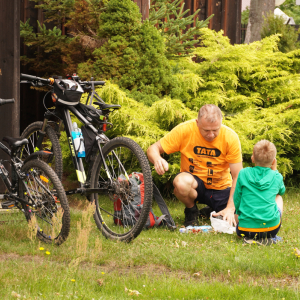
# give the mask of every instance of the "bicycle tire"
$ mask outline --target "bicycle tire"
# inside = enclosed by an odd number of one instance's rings
[[[22,205],[27,221],[33,221],[35,225],[37,238],[46,243],[53,243],[60,246],[68,237],[70,230],[70,211],[67,199],[63,186],[56,173],[45,162],[38,159],[33,159],[24,164],[21,169],[26,179],[19,180],[19,196],[31,204],[31,206],[26,205]]]
[[[41,150],[47,150],[53,153],[52,155],[47,155],[39,157],[39,158],[47,163],[56,173],[59,179],[62,180],[63,168],[63,164],[61,147],[59,143],[59,139],[56,132],[51,126],[47,125],[45,130],[46,134],[42,146],[43,146]],[[25,138],[29,140],[29,144],[24,146],[21,151],[20,158],[23,160],[30,154],[34,152],[35,144],[37,141],[38,132],[42,129],[43,122],[39,121],[31,124],[25,129],[21,135],[21,138]],[[49,146],[46,144],[50,142]]]
[[[110,193],[106,194],[92,194],[91,199],[96,203],[96,210],[94,214],[95,221],[98,228],[106,238],[120,241],[129,242],[138,236],[142,230],[148,218],[152,204],[153,194],[153,186],[150,166],[147,158],[145,154],[138,144],[129,138],[122,137],[118,137],[113,139],[103,146],[102,150],[104,159],[110,171],[114,184],[120,185],[118,179],[124,170],[121,170],[123,166],[126,170],[128,175],[133,172],[139,172],[143,173],[144,181],[144,201],[141,210],[137,211],[138,218],[133,221],[137,222],[132,226],[115,225],[114,220],[115,216],[114,211],[114,203],[118,197],[121,201],[123,207],[130,206],[130,199],[132,199],[131,191],[128,189],[123,194]],[[107,175],[103,167],[104,165],[99,152],[92,167],[91,178],[91,188],[97,188],[101,184],[108,181]],[[116,153],[121,161],[122,167],[114,158],[112,150]]]

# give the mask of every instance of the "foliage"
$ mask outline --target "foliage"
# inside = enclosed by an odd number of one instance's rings
[[[248,5],[244,11],[242,11],[241,16],[241,24],[248,24],[250,9]]]
[[[295,22],[295,23],[299,25],[300,23],[300,6],[298,5],[296,5],[296,0],[285,0],[285,2],[281,5],[279,7],[282,11],[290,17],[294,17],[293,18]]]
[[[196,10],[193,14],[186,16],[190,9],[184,11],[184,2],[181,0],[153,0],[149,18],[150,23],[156,26],[159,30],[165,41],[166,47],[166,56],[169,58],[176,58],[178,55],[183,56],[187,56],[191,54],[195,46],[198,42],[197,38],[199,35],[199,29],[206,27],[213,16],[213,14],[205,20],[200,21],[196,17],[201,9]]]
[[[30,23],[30,18],[24,24],[21,20],[21,28],[20,35],[24,40],[24,44],[30,48],[34,55],[21,57],[22,64],[29,64],[30,69],[44,76],[54,74],[66,76],[67,72],[71,74],[77,72],[77,68],[78,64],[92,58],[92,53],[95,48],[103,44],[103,41],[97,37],[97,30],[99,26],[99,15],[106,0],[65,0],[61,1],[55,0],[42,0],[44,1],[30,0],[39,3],[34,7],[43,9],[45,19],[44,24],[40,24],[37,20],[38,29],[36,34]],[[68,35],[62,35],[62,26],[67,27]],[[54,28],[52,24],[55,24]]]
[[[105,12],[100,15],[100,29],[98,34],[102,38],[107,38],[107,42],[101,47],[95,50],[93,54],[95,58],[92,62],[83,63],[79,65],[78,72],[82,78],[88,78],[92,76],[97,78],[108,79],[112,78],[114,82],[118,82],[121,87],[131,90],[157,95],[161,95],[162,92],[167,93],[171,86],[170,65],[164,53],[165,48],[163,39],[156,28],[147,21],[141,22],[141,17],[138,6],[132,0],[110,0],[105,8]]]
[[[288,52],[296,49],[300,47],[299,42],[297,42],[298,38],[298,33],[293,27],[289,25],[285,25],[283,17],[279,16],[276,16],[272,14],[269,14],[265,19],[262,29],[261,33],[261,37],[263,38],[276,34],[280,34],[280,40],[278,44],[278,49],[283,52]]]
[[[72,37],[63,37],[59,28],[48,29],[42,25],[38,34],[33,33],[28,23],[22,24],[22,35],[28,44],[35,48],[38,59],[30,62],[38,70],[64,70],[73,58],[74,66],[80,61],[78,70],[84,78],[93,77],[113,79],[98,91],[106,103],[119,103],[123,108],[110,116],[114,127],[108,134],[110,138],[121,135],[128,136],[140,144],[144,150],[162,137],[177,124],[196,117],[199,109],[203,104],[210,103],[218,105],[225,114],[224,124],[228,125],[238,133],[242,146],[244,166],[250,166],[252,150],[255,143],[261,139],[269,139],[276,145],[278,152],[278,167],[285,177],[300,171],[299,139],[300,133],[299,98],[300,86],[299,76],[300,66],[300,50],[294,50],[287,53],[282,52],[283,33],[269,36],[260,41],[247,45],[231,45],[228,38],[224,36],[222,31],[217,32],[204,28],[199,30],[200,37],[197,41],[201,46],[192,50],[193,56],[178,56],[174,60],[166,58],[166,36],[148,21],[141,23],[141,16],[135,3],[130,0],[111,0],[107,2],[99,1],[99,6],[90,6],[91,12],[93,7],[100,13],[94,14],[93,21],[86,24],[78,18],[77,33],[82,32],[102,44],[91,49],[83,46],[80,36]],[[162,177],[153,172],[156,183],[170,194],[172,177],[179,172],[180,155],[176,153],[166,157],[171,170]],[[72,45],[77,45],[78,53],[74,57],[66,50]],[[63,151],[64,159],[69,156],[67,147]],[[76,0],[79,12],[81,0]],[[59,67],[59,61],[63,62],[63,67]],[[90,13],[82,8],[86,14]]]

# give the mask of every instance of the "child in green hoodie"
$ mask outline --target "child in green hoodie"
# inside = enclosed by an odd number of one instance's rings
[[[234,203],[238,220],[236,231],[238,236],[254,239],[278,238],[276,235],[280,229],[281,223],[281,217],[283,210],[283,201],[281,195],[285,193],[285,188],[282,175],[277,170],[276,154],[277,150],[274,144],[266,140],[262,140],[255,144],[253,151],[252,160],[256,167],[242,169],[239,173],[234,194]]]

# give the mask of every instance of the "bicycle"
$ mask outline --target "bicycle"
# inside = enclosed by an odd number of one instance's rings
[[[98,228],[106,238],[129,242],[140,234],[147,220],[152,204],[153,192],[151,170],[147,157],[138,144],[126,137],[116,137],[110,140],[104,133],[114,125],[108,122],[109,114],[122,106],[113,104],[106,104],[95,91],[95,86],[103,86],[105,81],[81,81],[78,76],[73,76],[69,79],[54,78],[46,79],[21,73],[21,83],[29,83],[34,86],[46,86],[50,87],[51,98],[55,107],[52,111],[45,106],[45,94],[44,105],[46,109],[43,122],[36,122],[28,126],[20,137],[28,138],[30,142],[29,146],[24,148],[22,154],[21,159],[37,150],[45,148],[54,153],[43,159],[53,167],[61,179],[63,173],[61,148],[59,142],[60,132],[63,126],[67,136],[70,151],[79,184],[79,189],[65,191],[67,195],[78,193],[87,196],[88,200],[96,204],[94,218]],[[70,112],[84,125],[81,129],[85,131],[86,159],[89,164],[86,176],[81,156],[79,158],[79,148],[74,147],[74,141],[72,137],[72,124]],[[133,207],[134,190],[132,192],[131,175],[134,171],[143,173],[145,193],[143,206]],[[116,216],[115,209],[117,199],[121,200],[123,212],[130,208],[135,212],[131,214],[132,221],[126,224],[124,214]],[[79,102],[84,90],[89,92],[85,105]],[[49,120],[51,117],[55,117],[55,121]],[[89,146],[87,150],[87,140],[89,140]],[[67,92],[70,98],[66,96]],[[126,180],[120,179],[125,177]]]
[[[44,151],[38,151],[30,155],[23,161],[18,157],[22,147],[28,143],[28,140],[23,138],[15,138],[6,136],[2,139],[9,145],[10,149],[0,142],[0,149],[10,156],[11,176],[10,181],[10,173],[3,165],[4,160],[0,158],[0,176],[7,190],[5,194],[0,194],[0,199],[5,201],[0,204],[1,208],[6,210],[16,208],[23,212],[27,221],[32,223],[37,236],[41,241],[58,245],[62,244],[68,237],[70,229],[70,212],[68,202],[62,184],[54,171],[44,162],[37,158],[51,153]],[[0,99],[0,106],[10,103],[14,103],[15,99]]]

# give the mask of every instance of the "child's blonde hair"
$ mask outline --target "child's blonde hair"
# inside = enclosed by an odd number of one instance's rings
[[[276,156],[277,151],[275,145],[271,142],[267,140],[261,140],[255,144],[253,151],[253,155],[255,162],[255,164],[264,167],[269,167],[271,166],[273,161]]]

